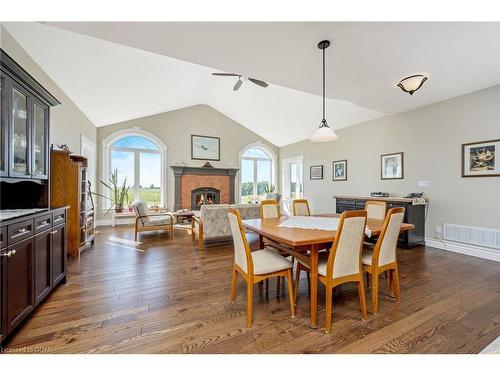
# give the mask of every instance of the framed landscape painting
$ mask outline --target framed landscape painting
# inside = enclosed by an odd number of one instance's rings
[[[500,176],[500,158],[499,154],[500,148],[500,139],[495,140],[462,144],[462,177],[496,177]]]
[[[313,180],[322,180],[323,178],[323,165],[318,165],[314,166],[311,166],[310,169],[310,179]]]
[[[333,181],[346,181],[347,179],[347,160],[337,160],[339,161],[334,161],[332,162],[333,168],[332,175]]]
[[[381,155],[381,180],[398,179],[404,179],[404,155],[402,151],[398,153],[388,154]]]
[[[191,135],[191,159],[196,160],[209,160],[220,161],[220,138],[216,137],[196,135]]]

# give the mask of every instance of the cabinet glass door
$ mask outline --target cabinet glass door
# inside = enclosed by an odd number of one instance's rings
[[[29,133],[28,110],[28,96],[13,86],[12,91],[12,125],[11,129],[12,133],[11,142],[11,160],[10,175],[24,177],[30,176],[29,163]]]
[[[47,157],[48,153],[46,148],[48,143],[46,141],[48,126],[48,109],[35,101],[33,109],[33,169],[33,178],[47,178]]]
[[[6,99],[7,97],[5,91],[6,91],[5,80],[4,76],[0,76],[0,176],[7,174],[7,159],[8,155],[7,150],[8,150],[7,121],[6,114],[7,104]]]

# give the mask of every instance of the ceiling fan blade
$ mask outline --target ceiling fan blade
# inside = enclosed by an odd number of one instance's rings
[[[268,87],[268,84],[266,82],[252,78],[248,77],[250,78],[247,79],[255,84],[265,88],[266,87]]]
[[[212,73],[212,75],[217,76],[233,76],[240,77],[240,75],[239,74],[227,73]]]
[[[236,83],[234,87],[233,86],[233,91],[237,91],[241,86],[243,82],[240,78]]]

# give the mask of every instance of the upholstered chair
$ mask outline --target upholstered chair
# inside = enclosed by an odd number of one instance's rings
[[[368,280],[368,275],[371,275],[372,293],[372,309],[373,313],[377,313],[379,308],[378,300],[379,288],[379,274],[389,271],[391,292],[391,296],[395,296],[396,302],[400,303],[400,290],[397,257],[397,244],[400,231],[404,216],[404,208],[391,208],[387,213],[384,222],[382,230],[374,247],[365,245],[362,257],[363,272],[365,272]]]
[[[387,202],[383,201],[378,201],[375,200],[371,201],[366,201],[365,208],[367,212],[367,217],[369,218],[383,220],[385,219],[387,207]]]
[[[164,213],[150,213],[145,203],[140,201],[139,201],[134,204],[134,211],[136,216],[135,223],[135,242],[138,238],[138,233],[148,231],[152,231],[165,230],[170,231],[172,238],[174,234],[174,229],[173,227],[175,220],[172,214],[168,212]]]
[[[310,216],[311,214],[309,206],[308,201],[307,199],[294,199],[292,205],[292,210],[293,216]]]
[[[263,200],[260,205],[261,207],[261,219],[272,218],[279,218],[280,216],[280,210],[278,202],[275,200]]]
[[[238,274],[247,282],[247,324],[248,328],[252,328],[253,317],[252,313],[253,301],[253,288],[254,284],[273,277],[287,277],[288,281],[289,296],[291,313],[292,318],[295,317],[293,298],[292,263],[277,253],[266,248],[251,252],[248,243],[247,238],[242,223],[239,211],[233,208],[229,208],[228,213],[228,217],[233,239],[234,249],[234,258],[232,274],[231,291],[231,301],[235,300],[237,293],[237,278]]]
[[[364,321],[367,316],[365,295],[361,262],[362,247],[366,224],[366,211],[346,211],[341,215],[336,234],[332,247],[329,251],[319,253],[318,266],[318,279],[326,288],[326,308],[325,329],[329,333],[331,329],[332,301],[333,288],[342,284],[350,282],[357,282],[362,318]],[[294,296],[296,302],[301,270],[310,273],[310,265],[298,259]]]

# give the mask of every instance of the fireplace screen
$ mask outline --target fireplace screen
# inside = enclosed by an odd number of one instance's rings
[[[206,187],[202,187],[204,188],[199,188],[192,190],[191,194],[192,210],[199,210],[202,205],[207,204],[220,204],[220,191],[217,189]]]

